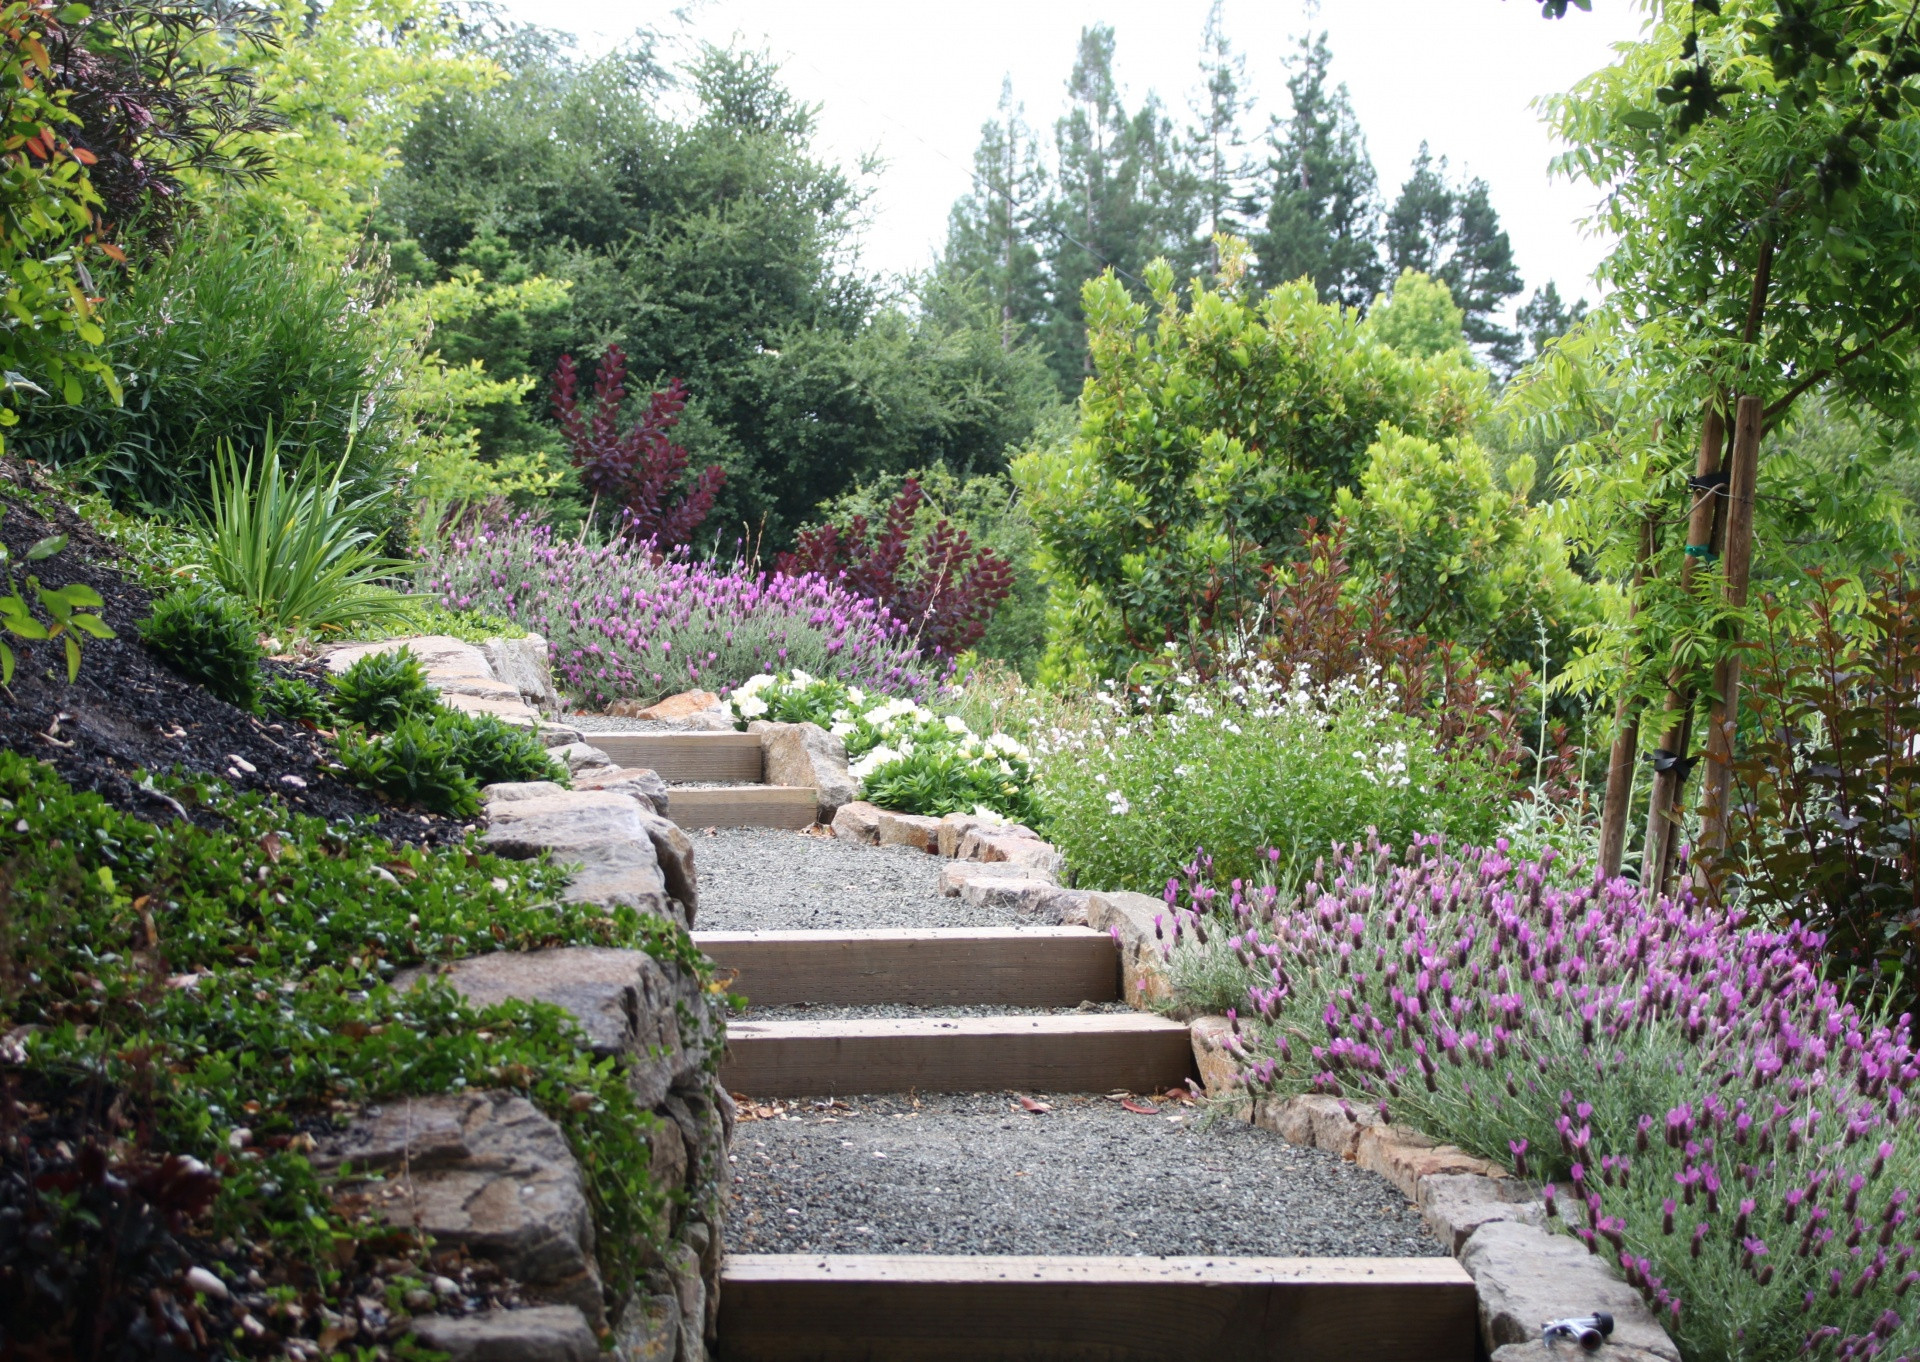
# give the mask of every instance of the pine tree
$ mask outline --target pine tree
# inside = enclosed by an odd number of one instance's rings
[[[1098,24],[1083,30],[1068,86],[1071,108],[1056,124],[1057,169],[1054,194],[1048,206],[1045,263],[1051,305],[1044,329],[1045,346],[1065,394],[1076,395],[1088,368],[1081,293],[1084,283],[1111,266],[1126,280],[1136,280],[1153,254],[1155,207],[1142,193],[1143,160],[1157,160],[1158,107],[1151,100],[1138,118],[1127,117],[1112,69],[1115,39],[1111,27]]]
[[[1311,42],[1303,36],[1288,84],[1292,108],[1288,120],[1276,121],[1269,138],[1272,193],[1264,230],[1254,240],[1261,282],[1270,287],[1304,276],[1310,278],[1323,301],[1365,307],[1384,284],[1378,241],[1380,210],[1376,176],[1345,85],[1328,88],[1329,51],[1324,33]]]
[[[951,213],[947,246],[941,264],[941,273],[954,281],[966,281],[994,304],[1000,316],[1003,349],[1011,349],[1022,330],[1041,324],[1047,316],[1047,301],[1037,237],[1045,204],[1046,175],[1039,159],[1037,138],[1025,119],[1009,79],[1004,79],[998,118],[986,122],[974,158],[974,191],[957,201]]]
[[[1494,319],[1500,310],[1523,288],[1507,233],[1500,226],[1486,182],[1477,178],[1458,186],[1449,181],[1445,157],[1436,162],[1424,141],[1387,220],[1386,243],[1390,268],[1396,276],[1409,269],[1444,281],[1465,316],[1464,331],[1479,353],[1498,371],[1510,374],[1520,359],[1520,336]]]

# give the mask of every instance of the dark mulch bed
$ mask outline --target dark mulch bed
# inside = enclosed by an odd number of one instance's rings
[[[393,840],[436,844],[460,839],[463,826],[448,819],[396,809],[379,798],[320,769],[331,754],[326,740],[300,725],[249,715],[176,675],[139,643],[138,624],[150,612],[151,596],[114,566],[121,553],[54,498],[36,498],[53,518],[32,509],[18,493],[21,485],[34,486],[32,472],[17,462],[0,463],[0,537],[11,554],[15,585],[23,591],[29,570],[50,588],[83,581],[106,599],[102,614],[118,638],[82,641],[84,658],[78,679],[68,684],[62,644],[7,639],[19,661],[9,694],[0,691],[0,745],[51,763],[65,780],[151,822],[184,815],[210,825],[216,815],[186,805],[179,808],[140,787],[143,774],[179,770],[216,775],[236,789],[270,792],[296,811],[330,820],[375,819],[378,833]],[[69,536],[60,553],[30,566],[23,561],[28,546],[54,533]],[[268,663],[276,673],[295,673],[299,668]],[[305,783],[302,789],[282,780],[286,775]],[[236,756],[253,768],[250,772],[232,761]]]

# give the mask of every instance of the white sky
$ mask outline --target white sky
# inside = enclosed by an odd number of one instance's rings
[[[577,33],[588,50],[603,50],[644,24],[722,44],[736,41],[771,52],[799,97],[821,106],[819,150],[850,164],[870,150],[883,158],[865,229],[864,263],[881,273],[914,270],[930,264],[943,243],[949,207],[965,189],[981,123],[994,115],[1003,75],[1010,75],[1030,123],[1048,132],[1065,102],[1065,85],[1082,25],[1105,21],[1116,29],[1116,66],[1131,108],[1150,87],[1180,114],[1196,86],[1200,39],[1210,0],[976,0],[938,4],[917,0],[576,0],[561,10],[539,0],[504,0],[510,15]],[[1552,277],[1567,297],[1594,293],[1588,277],[1606,248],[1578,225],[1593,207],[1590,188],[1548,179],[1547,162],[1557,149],[1529,105],[1536,96],[1564,89],[1611,58],[1611,45],[1637,34],[1641,15],[1632,0],[1594,0],[1594,11],[1545,22],[1530,0],[1225,0],[1226,30],[1247,61],[1249,86],[1263,101],[1255,119],[1285,108],[1285,61],[1305,27],[1328,31],[1335,78],[1348,86],[1389,202],[1423,138],[1454,167],[1487,179],[1529,291]]]

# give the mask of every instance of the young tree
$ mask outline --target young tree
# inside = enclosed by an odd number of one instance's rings
[[[1217,238],[1223,235],[1243,235],[1249,228],[1253,211],[1251,188],[1257,171],[1241,121],[1255,103],[1248,92],[1245,57],[1234,50],[1224,27],[1223,0],[1213,0],[1203,33],[1200,71],[1202,82],[1189,135],[1190,155],[1198,185],[1201,229],[1205,238],[1205,265],[1210,272],[1219,269]]]
[[[1464,313],[1467,336],[1489,362],[1500,372],[1511,372],[1519,360],[1519,336],[1494,320],[1497,313],[1524,287],[1514,264],[1510,240],[1500,225],[1485,181],[1475,179],[1458,186],[1448,181],[1445,158],[1436,161],[1423,141],[1408,178],[1387,218],[1386,247],[1390,266],[1396,273],[1411,270],[1443,280]]]
[[[1550,108],[1557,131],[1574,146],[1562,166],[1603,188],[1602,221],[1620,236],[1601,273],[1614,290],[1608,309],[1635,322],[1638,363],[1664,380],[1644,409],[1661,419],[1659,442],[1633,475],[1611,479],[1612,535],[1594,535],[1603,562],[1637,587],[1622,727],[1655,700],[1663,706],[1643,878],[1658,885],[1668,876],[1677,796],[1696,757],[1705,756],[1702,843],[1709,854],[1723,842],[1739,679],[1739,638],[1755,544],[1754,522],[1778,512],[1756,502],[1762,435],[1816,387],[1870,402],[1883,411],[1912,414],[1912,327],[1920,312],[1920,260],[1911,249],[1913,192],[1920,179],[1920,41],[1908,2],[1856,0],[1787,8],[1767,0],[1661,0],[1646,38]],[[1684,552],[1640,527],[1686,517]],[[1705,753],[1693,751],[1691,727],[1704,702]]]
[[[1380,259],[1380,205],[1375,172],[1344,84],[1328,89],[1329,52],[1324,34],[1310,43],[1303,37],[1288,83],[1292,109],[1287,121],[1275,123],[1269,138],[1272,192],[1264,228],[1254,239],[1261,282],[1270,287],[1304,276],[1310,279],[1322,301],[1365,308],[1386,282]]]

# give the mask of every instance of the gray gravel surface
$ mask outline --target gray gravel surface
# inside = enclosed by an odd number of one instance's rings
[[[1097,1002],[1087,1001],[1076,1006],[1051,1008],[984,1005],[915,1006],[904,1004],[836,1005],[797,1004],[750,1008],[734,1017],[737,1021],[764,1021],[984,1017],[1026,1015],[1067,1015],[1097,1013],[1125,1014],[1133,1010],[1126,1004],[1116,1001]]]
[[[1010,1093],[919,1097],[861,1096],[824,1108],[803,1100],[736,1127],[728,1248],[739,1253],[833,1252],[967,1254],[1328,1256],[1440,1256],[1442,1249],[1395,1187],[1325,1151],[1294,1147],[1269,1132],[1225,1118],[1203,1127],[1195,1107],[1163,1102],[1157,1115],[1138,1115],[1105,1098],[1059,1094],[1040,1098],[1053,1110],[1030,1115]]]
[[[674,721],[641,720],[620,716],[567,713],[558,721],[586,733],[597,732],[681,732],[728,731],[695,729]]]
[[[704,930],[853,930],[871,928],[940,928],[1043,926],[1045,921],[1007,909],[976,907],[938,893],[942,859],[911,848],[867,845],[784,830],[720,829],[711,835],[696,833],[692,837],[699,880],[699,929]]]

